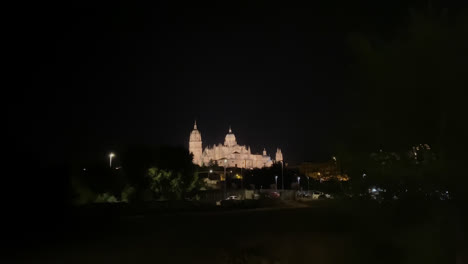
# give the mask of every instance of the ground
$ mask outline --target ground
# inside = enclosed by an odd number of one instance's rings
[[[44,237],[30,238],[30,245],[14,252],[13,260],[26,263],[292,263],[453,263],[460,254],[463,241],[458,235],[460,230],[459,212],[454,206],[446,204],[404,205],[366,203],[334,202],[320,201],[315,203],[287,204],[280,207],[258,209],[192,212],[147,212],[136,214],[76,218],[63,228],[55,238],[48,240]]]

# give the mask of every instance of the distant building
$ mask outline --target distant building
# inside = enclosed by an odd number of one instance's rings
[[[427,144],[418,144],[420,145],[413,146],[409,152],[408,153],[408,157],[412,160],[417,164],[428,163],[432,161],[436,160],[436,156],[429,145]]]
[[[196,121],[194,127],[190,135],[189,144],[189,150],[193,155],[193,163],[200,166],[214,164],[221,166],[245,168],[257,168],[270,167],[274,162],[264,149],[262,154],[252,154],[249,146],[238,145],[235,137],[230,127],[228,133],[225,137],[224,144],[213,145],[212,147],[207,147],[203,150],[201,134],[197,127]],[[280,149],[278,147],[276,154],[276,158],[279,162],[283,160],[283,155]]]
[[[283,156],[281,150],[282,149],[277,148],[276,156],[275,157],[275,161],[278,162],[282,162],[283,160]]]
[[[335,158],[331,160],[324,162],[302,162],[299,166],[299,172],[307,177],[314,178],[312,179],[323,181],[334,180],[345,181],[350,180],[346,174],[341,174],[341,173]]]

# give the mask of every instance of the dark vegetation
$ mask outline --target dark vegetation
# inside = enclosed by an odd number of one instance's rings
[[[83,168],[75,168],[75,173],[72,179],[72,190],[76,204],[84,204],[95,201],[97,195],[104,193],[116,197],[117,201],[136,202],[136,203],[155,199],[179,199],[190,198],[195,195],[195,191],[199,189],[200,183],[195,167],[192,163],[192,157],[188,150],[182,147],[158,146],[160,147],[140,146],[131,146],[122,151],[118,165],[111,167],[101,161],[90,166],[82,165]]]

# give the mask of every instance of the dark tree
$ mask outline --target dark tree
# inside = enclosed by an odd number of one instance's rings
[[[110,193],[120,199],[121,192],[127,182],[122,170],[119,170],[115,168],[111,168],[105,163],[101,162],[97,162],[84,168],[80,169],[79,178],[80,183],[87,187],[96,194]]]
[[[408,14],[408,24],[396,32],[392,38],[386,39],[377,35],[354,33],[350,35],[350,42],[354,52],[355,63],[350,66],[350,78],[352,85],[348,95],[350,111],[346,113],[346,134],[342,134],[344,139],[338,151],[342,157],[344,166],[351,171],[351,177],[360,176],[366,165],[367,154],[381,148],[401,153],[416,144],[427,143],[436,150],[441,164],[437,167],[439,175],[431,178],[444,177],[450,180],[452,188],[462,195],[461,182],[467,182],[462,177],[463,151],[460,147],[460,141],[466,134],[466,122],[460,122],[464,117],[463,89],[468,84],[466,71],[467,67],[468,26],[466,14],[461,14],[456,10],[439,10],[428,8],[418,11],[411,10]]]
[[[155,147],[149,146],[130,146],[121,154],[122,168],[130,183],[137,188],[137,192],[141,192],[149,188],[152,179],[155,173],[149,173],[150,168],[157,172],[162,171],[167,172],[165,179],[160,181],[162,185],[169,186],[174,177],[177,177],[177,189],[181,190],[183,197],[185,190],[193,190],[193,179],[195,176],[195,167],[192,162],[193,157],[185,147],[160,146]],[[168,188],[164,188],[166,191]],[[158,189],[154,187],[153,189]]]

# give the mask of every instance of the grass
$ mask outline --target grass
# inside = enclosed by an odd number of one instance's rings
[[[287,208],[283,207],[244,210],[239,208],[227,210],[190,210],[142,211],[137,214],[123,214],[121,210],[110,214],[102,211],[100,216],[89,214],[70,222],[69,228],[53,243],[41,243],[21,251],[21,260],[25,262],[46,263],[454,263],[460,241],[456,236],[460,225],[459,212],[456,207],[448,203],[410,203],[396,202],[379,204],[371,201],[341,201],[336,200],[311,203],[306,207]]]

